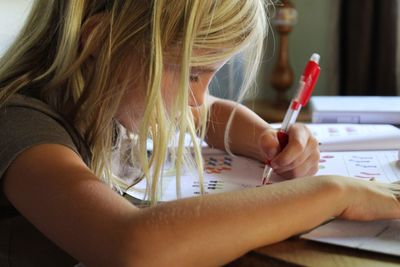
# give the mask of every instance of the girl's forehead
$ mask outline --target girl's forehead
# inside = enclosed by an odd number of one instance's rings
[[[209,73],[218,71],[226,62],[230,60],[231,56],[226,58],[217,60],[212,62],[203,64],[195,61],[189,63],[189,66],[193,72],[204,72]],[[177,68],[178,70],[181,66],[181,50],[175,49],[168,50],[165,54],[164,58],[164,62],[165,66],[172,68]],[[196,57],[202,57],[206,55],[215,55],[224,52],[220,50],[214,50],[198,49],[194,49],[192,55],[193,59],[196,60]]]
[[[192,72],[210,73],[213,73],[218,71],[226,62],[227,61],[221,61],[214,64],[212,64],[201,66],[192,66],[191,69]]]
[[[226,48],[218,48],[213,49],[195,48],[192,52],[192,60],[194,61],[189,64],[196,66],[200,66],[206,68],[218,68],[232,58],[232,53],[228,53]],[[182,47],[178,46],[179,45],[175,45],[165,50],[164,55],[165,62],[169,62],[175,64],[180,64],[182,53]],[[200,63],[200,61],[205,61],[200,59],[206,59],[207,63]]]
[[[212,64],[200,65],[189,65],[191,72],[198,73],[214,73],[218,71],[227,61],[228,60],[224,60]],[[178,62],[172,62],[168,61],[164,63],[167,68],[179,70],[181,66],[182,65]]]

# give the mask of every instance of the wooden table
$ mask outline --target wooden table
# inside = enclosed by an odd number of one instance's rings
[[[344,266],[353,267],[383,267],[400,266],[400,257],[396,257],[377,253],[337,246],[310,241],[304,240],[297,238],[291,238],[291,239],[272,245],[260,248],[253,251],[227,265],[229,267],[246,267],[269,266],[305,266],[328,267],[340,267]]]

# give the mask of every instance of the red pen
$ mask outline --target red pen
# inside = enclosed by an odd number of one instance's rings
[[[292,100],[286,113],[280,129],[277,134],[281,151],[287,145],[288,141],[288,134],[289,129],[295,122],[297,118],[302,107],[306,105],[310,97],[318,79],[320,72],[320,65],[319,67],[320,55],[318,54],[313,54],[310,59],[306,66],[302,76],[301,76],[298,89],[296,94]],[[270,179],[272,172],[269,162],[267,162],[263,173],[262,180],[263,185],[270,183]]]

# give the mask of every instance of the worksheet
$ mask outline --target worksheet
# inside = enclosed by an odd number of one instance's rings
[[[336,175],[349,176],[358,179],[388,183],[400,181],[400,164],[397,150],[387,150],[383,151],[358,151],[336,152],[322,152],[319,163],[319,170],[316,175]],[[258,161],[240,156],[231,156],[224,152],[216,149],[204,148],[204,183],[203,192],[206,194],[218,193],[239,190],[244,188],[260,186],[263,170],[265,165]],[[159,191],[159,201],[168,201],[180,198],[196,196],[201,193],[199,177],[196,170],[184,170],[181,177],[181,182],[177,184],[174,171],[166,170],[166,174],[163,178]],[[140,183],[129,189],[126,193],[138,199],[148,199],[145,196],[146,180],[142,180]],[[270,182],[275,183],[285,180],[277,174],[273,174]]]
[[[388,150],[386,151],[358,151],[336,152],[322,152],[320,158],[318,175],[333,174],[355,177],[359,179],[383,182],[384,183],[392,183],[400,180],[400,162],[398,159],[398,150]]]
[[[260,162],[240,156],[231,156],[220,150],[205,148],[203,149],[204,165],[204,170],[203,193],[208,194],[219,193],[240,190],[249,187],[253,187],[260,186],[263,172],[265,165]],[[184,170],[180,183],[177,184],[174,172],[169,170],[162,180],[158,195],[159,201],[168,201],[183,198],[197,196],[201,194],[199,175],[196,170]],[[138,199],[149,199],[145,196],[146,180],[142,180],[139,184],[129,189],[126,193]]]
[[[241,190],[245,188],[261,186],[262,173],[265,165],[258,161],[238,156],[231,156],[222,151],[203,147],[204,165],[204,178],[202,191],[197,171],[193,170],[184,170],[180,182],[176,182],[174,169],[167,169],[158,192],[158,199],[160,202],[201,195],[201,193],[210,194]],[[321,226],[302,236],[302,238],[327,243],[400,256],[400,220],[394,220],[370,222],[354,222],[335,220]],[[387,183],[400,182],[400,163],[398,150],[368,150],[364,151],[321,152],[318,175],[336,175],[349,176],[357,179]],[[148,200],[146,193],[146,180],[142,180],[140,183],[129,189],[126,193],[137,199]],[[277,183],[285,180],[274,173],[271,178],[271,183]]]

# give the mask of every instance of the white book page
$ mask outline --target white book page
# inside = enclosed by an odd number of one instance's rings
[[[240,190],[249,187],[253,187],[260,186],[264,165],[257,161],[243,157],[237,156],[233,157],[222,151],[208,148],[203,148],[204,165],[205,169],[204,178],[204,194],[211,194]],[[196,170],[186,170],[181,177],[181,189],[180,196],[176,189],[176,184],[175,173],[170,173],[163,177],[158,196],[159,201],[169,201],[181,198],[200,196],[200,188],[199,177]],[[145,195],[146,181],[142,180],[139,184],[129,189],[126,193],[135,198],[149,200]]]
[[[379,150],[400,149],[400,129],[394,126],[386,124],[307,124],[307,126],[312,132],[314,136],[320,143],[320,151],[344,151],[367,150]]]
[[[312,96],[310,100],[311,108],[313,112],[335,112],[339,113],[344,112],[372,112],[376,113],[383,112],[400,112],[400,97],[396,96],[389,97],[369,96]]]
[[[376,181],[384,183],[391,183],[400,181],[400,162],[398,159],[398,150],[389,150],[387,151],[357,151],[335,152],[321,152],[319,164],[319,169],[316,175],[335,175],[348,176],[363,180],[372,181]],[[273,173],[271,181],[278,182],[283,181],[283,179]]]
[[[392,150],[388,151],[371,151],[325,152],[321,153],[318,175],[327,175],[331,174],[349,176],[365,180],[373,180],[385,183],[392,183],[400,180],[400,166],[398,158],[398,151]]]
[[[400,220],[390,220],[366,222],[362,222],[338,220],[334,220],[313,230],[310,232],[301,236],[301,238],[320,242],[343,246],[370,251],[383,253],[391,255],[400,256]]]
[[[320,151],[345,151],[368,150],[381,150],[400,149],[400,129],[390,124],[352,124],[330,123],[323,123],[319,124],[315,123],[313,124],[306,124],[314,136],[320,143]],[[281,124],[273,123],[271,126],[276,129],[280,128]]]
[[[368,180],[373,180],[386,183],[390,183],[400,181],[400,166],[397,150],[389,150],[387,151],[365,151],[331,152],[322,152],[319,164],[319,170],[316,175],[338,175],[354,177],[357,179]],[[204,157],[205,176],[204,179],[204,190],[205,194],[219,193],[243,189],[243,188],[260,186],[264,165],[258,161],[238,156],[232,157],[222,151],[205,148]],[[175,173],[171,172],[163,177],[163,181],[159,190],[159,201],[168,201],[180,198],[196,196],[200,195],[199,178],[196,170],[187,170],[183,172],[181,179],[181,194],[177,193],[176,186]],[[145,196],[146,181],[142,180],[139,184],[129,189],[126,193],[138,199],[148,199]],[[271,182],[279,182],[285,180],[274,173],[271,178]]]

